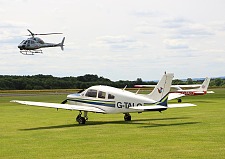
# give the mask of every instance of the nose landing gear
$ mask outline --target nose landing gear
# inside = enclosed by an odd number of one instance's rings
[[[76,121],[80,124],[85,124],[85,123],[88,119],[87,112],[84,112],[84,117],[82,117],[82,113],[81,110],[76,118]]]

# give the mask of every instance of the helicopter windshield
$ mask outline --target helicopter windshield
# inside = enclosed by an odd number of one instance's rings
[[[20,44],[26,44],[24,42],[27,40],[23,40]]]

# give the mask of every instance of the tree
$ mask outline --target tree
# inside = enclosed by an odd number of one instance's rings
[[[215,85],[218,86],[222,86],[223,84],[223,82],[221,78],[216,78],[215,81]]]
[[[190,78],[187,79],[187,84],[193,84],[193,80]]]

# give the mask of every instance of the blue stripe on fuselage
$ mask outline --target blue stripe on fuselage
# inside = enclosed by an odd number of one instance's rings
[[[98,105],[111,107],[115,107],[115,102],[113,101],[105,101],[95,100],[81,99],[66,99],[69,101],[78,102],[88,104]]]

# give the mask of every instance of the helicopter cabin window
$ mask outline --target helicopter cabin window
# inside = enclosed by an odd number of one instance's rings
[[[107,92],[99,91],[98,94],[98,98],[100,98],[105,99],[106,93]]]
[[[35,41],[31,40],[31,44],[34,44],[34,42]]]
[[[85,96],[90,97],[96,97],[97,95],[97,90],[91,89],[90,89],[86,92]]]
[[[108,94],[108,99],[114,99],[116,97],[114,95],[110,94]]]

